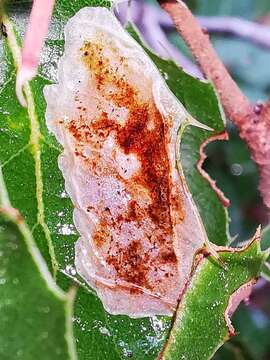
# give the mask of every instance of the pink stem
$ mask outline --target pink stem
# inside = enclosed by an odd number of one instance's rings
[[[22,90],[23,86],[25,82],[31,80],[36,74],[39,60],[39,56],[42,48],[43,43],[47,33],[53,9],[54,4],[54,0],[34,0],[29,22],[24,42],[22,53],[21,64],[19,65],[16,82],[16,93],[19,100],[22,105],[26,107],[26,102]]]

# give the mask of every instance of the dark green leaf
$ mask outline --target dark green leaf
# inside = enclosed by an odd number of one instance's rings
[[[43,360],[56,359],[76,359],[72,333],[72,323],[73,301],[75,289],[66,294],[57,287],[37,249],[28,227],[23,221],[20,214],[10,207],[0,170],[0,259],[0,280],[1,294],[0,301],[1,315],[0,338],[0,359],[33,359],[38,358]]]

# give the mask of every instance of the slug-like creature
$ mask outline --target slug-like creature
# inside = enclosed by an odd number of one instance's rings
[[[182,175],[177,166],[177,133],[182,122],[192,118],[167,87],[158,70],[135,40],[128,34],[110,11],[103,8],[83,8],[69,21],[65,29],[65,52],[59,63],[58,84],[46,86],[45,93],[47,104],[46,119],[48,127],[65,149],[59,158],[59,166],[64,176],[66,189],[74,205],[74,223],[80,235],[75,247],[75,263],[77,272],[97,293],[107,311],[113,314],[125,314],[135,317],[163,314],[172,315],[191,270],[194,254],[206,242],[206,235]]]

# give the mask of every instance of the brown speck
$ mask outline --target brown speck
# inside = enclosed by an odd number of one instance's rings
[[[166,252],[162,252],[161,255],[160,254],[162,260],[167,263],[169,262],[176,263],[177,261],[177,259],[175,253],[172,251],[168,251]]]

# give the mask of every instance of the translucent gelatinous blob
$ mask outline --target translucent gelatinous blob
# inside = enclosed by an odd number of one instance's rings
[[[45,87],[47,106],[46,117],[47,125],[65,149],[59,159],[59,166],[65,178],[65,187],[74,204],[74,223],[81,236],[76,244],[76,270],[97,293],[107,311],[114,314],[126,314],[133,317],[173,313],[190,272],[195,251],[203,245],[206,236],[181,173],[176,168],[176,154],[177,132],[181,123],[188,118],[186,111],[170,91],[156,68],[141,48],[125,31],[110,11],[103,8],[83,8],[69,21],[65,29],[65,52],[59,63],[58,74],[58,84]]]

